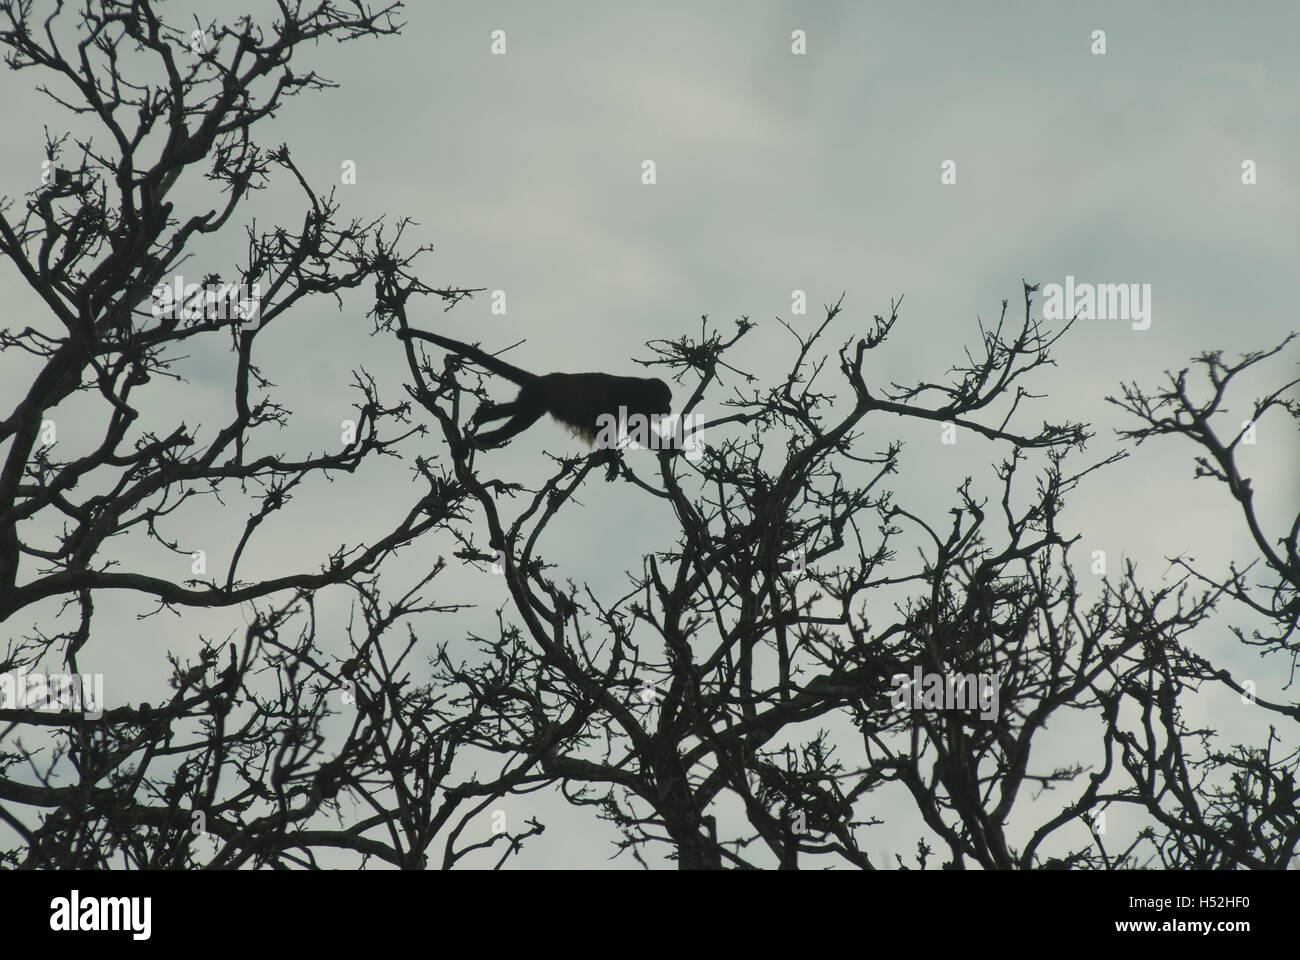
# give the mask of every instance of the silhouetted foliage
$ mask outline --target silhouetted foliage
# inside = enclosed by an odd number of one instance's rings
[[[544,827],[535,817],[512,830],[468,830],[504,798],[548,790],[617,828],[621,848],[644,863],[669,855],[683,868],[824,866],[986,868],[1285,867],[1297,853],[1296,754],[1272,731],[1264,745],[1231,745],[1183,720],[1184,705],[1207,684],[1254,693],[1201,649],[1202,625],[1227,600],[1269,624],[1236,638],[1294,662],[1300,602],[1299,516],[1281,535],[1264,530],[1234,449],[1211,424],[1234,378],[1286,346],[1227,365],[1217,353],[1200,357],[1212,394],[1198,402],[1184,370],[1157,394],[1129,384],[1116,402],[1139,420],[1128,441],[1178,434],[1198,445],[1197,471],[1226,485],[1260,554],[1254,562],[1209,572],[1181,559],[1173,582],[1143,584],[1135,567],[1083,579],[1062,514],[1069,497],[1126,453],[1083,459],[1089,428],[1071,421],[1025,426],[1063,336],[1032,317],[1034,286],[1024,285],[1023,320],[1002,315],[934,382],[868,384],[866,358],[887,355],[901,304],[836,347],[843,298],[813,330],[794,330],[789,373],[767,388],[735,358],[753,323],[649,344],[684,416],[713,407],[698,460],[675,448],[566,456],[536,490],[490,475],[490,454],[432,457],[422,416],[436,422],[449,449],[467,449],[461,427],[479,385],[461,362],[382,335],[408,361],[410,399],[390,404],[371,375],[356,369],[356,439],[324,454],[264,453],[288,415],[257,362],[258,337],[311,298],[373,288],[372,328],[381,335],[408,326],[427,297],[449,308],[476,291],[425,285],[400,222],[342,220],[334,197],[311,187],[285,146],[262,148],[253,133],[294,94],[331,85],[288,64],[323,38],[351,42],[398,32],[394,7],[320,2],[264,27],[248,18],[191,31],[165,24],[150,2],[97,2],[38,22],[27,3],[0,2],[7,65],[48,76],[53,100],[102,132],[96,140],[47,135],[48,177],[22,201],[0,206],[0,251],[47,309],[39,323],[0,331],[0,349],[31,355],[35,373],[0,410],[0,621],[19,632],[0,655],[0,675],[77,668],[79,651],[124,639],[96,632],[95,600],[111,590],[135,597],[140,617],[239,606],[255,611],[245,631],[227,642],[201,639],[197,662],[172,658],[172,691],[164,701],[89,711],[0,707],[0,806],[6,865],[29,867],[305,867],[379,861],[403,868],[450,867],[487,848],[499,866]],[[264,579],[240,573],[263,523],[308,482],[369,469],[383,457],[411,461],[412,492],[400,522],[307,568]],[[602,466],[629,502],[677,519],[621,593],[604,595],[552,572],[545,534],[562,535],[575,496]],[[159,313],[149,301],[203,236],[233,228],[236,208],[264,188],[302,190],[301,227],[248,228],[248,253],[230,282],[261,289],[256,318],[215,316],[210,303]],[[969,437],[995,460],[988,476],[963,478],[940,516],[892,486],[910,470],[900,440],[863,444],[903,422]],[[402,548],[437,531],[469,567],[497,566],[509,596],[492,635],[465,634],[442,557],[395,590],[381,568]],[[139,532],[189,564],[190,552],[162,522],[202,503],[244,529],[221,572],[174,578],[128,567],[113,538]],[[237,353],[229,423],[201,429],[155,404],[152,385],[173,375],[179,351],[230,351]],[[93,399],[102,411],[102,439],[79,450],[42,438],[72,398]],[[1088,745],[1070,758],[1036,748],[1051,722],[1075,723]],[[932,677],[993,703],[899,705],[902,691],[929,696]],[[205,177],[226,195],[219,210],[185,209],[175,185]],[[866,849],[882,822],[915,857],[876,863]],[[1300,413],[1292,382],[1255,403],[1254,415]],[[318,598],[329,589],[352,597],[347,623],[320,623]],[[174,418],[169,432],[141,428],[142,409]],[[1254,706],[1294,722],[1298,708],[1258,698]],[[882,818],[886,801],[909,809],[906,828]],[[1124,809],[1124,829],[1105,829],[1106,812]],[[254,498],[252,514],[234,518],[241,497]]]

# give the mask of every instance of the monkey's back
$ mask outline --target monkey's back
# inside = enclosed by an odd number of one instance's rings
[[[652,413],[645,402],[646,382],[643,378],[614,376],[602,373],[551,373],[542,378],[548,412],[590,443],[594,443],[600,426],[600,418],[607,415],[617,420],[624,407],[627,414],[639,413],[646,416]]]

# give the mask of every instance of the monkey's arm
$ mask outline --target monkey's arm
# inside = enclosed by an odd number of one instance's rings
[[[498,445],[509,439],[528,428],[544,415],[546,409],[521,409],[513,415],[512,419],[501,427],[483,434],[476,434],[472,439],[473,445],[477,447],[488,447]],[[493,419],[496,417],[485,417],[481,419]],[[480,418],[476,416],[474,421],[478,422]]]
[[[490,420],[507,418],[516,415],[519,409],[518,400],[503,404],[499,404],[491,402],[486,402],[477,409],[472,419],[476,425]]]

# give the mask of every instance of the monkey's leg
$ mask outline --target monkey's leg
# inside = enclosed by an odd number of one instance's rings
[[[546,413],[545,409],[538,409],[534,411],[525,410],[516,413],[513,418],[502,427],[484,434],[479,434],[474,437],[474,445],[481,447],[494,446],[504,442],[532,425]]]
[[[475,424],[482,423],[491,420],[504,418],[516,415],[518,411],[518,400],[503,404],[488,402],[479,407],[472,419]]]

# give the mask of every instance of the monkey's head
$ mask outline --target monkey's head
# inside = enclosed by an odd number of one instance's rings
[[[647,413],[667,415],[672,411],[672,395],[671,390],[667,383],[661,379],[656,378],[646,380],[646,395]]]

